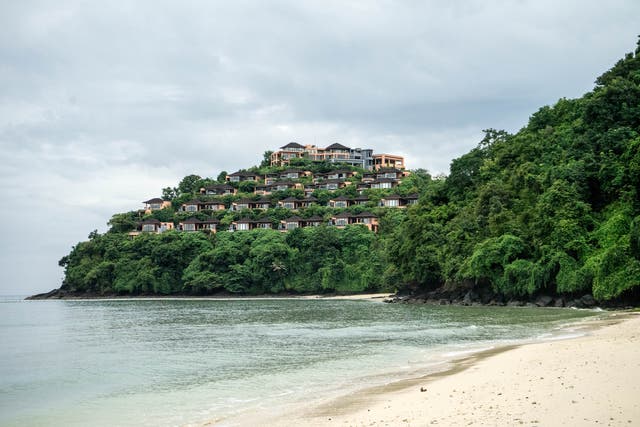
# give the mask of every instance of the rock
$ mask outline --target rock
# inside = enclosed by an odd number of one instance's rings
[[[465,294],[463,299],[462,302],[463,305],[470,305],[475,302],[479,302],[480,298],[478,294],[473,290],[470,290]]]
[[[564,298],[560,297],[558,297],[554,302],[554,307],[564,307],[565,305]]]
[[[597,303],[596,302],[592,295],[588,294],[587,294],[580,298],[580,301],[584,307],[590,308],[595,307]]]
[[[512,300],[507,303],[507,306],[513,307],[517,307],[522,306],[525,304],[521,301],[516,300]]]
[[[450,303],[450,301],[446,299],[440,299],[438,303],[440,304],[438,305],[449,305]]]
[[[541,307],[545,307],[549,306],[553,302],[553,298],[549,296],[545,295],[541,295],[536,299],[535,304],[536,306]]]

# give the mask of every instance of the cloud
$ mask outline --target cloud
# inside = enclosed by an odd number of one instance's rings
[[[422,2],[404,1],[298,2],[282,0],[259,4],[252,2],[149,1],[90,4],[79,0],[56,3],[24,0],[0,5],[0,193],[9,208],[1,212],[0,293],[29,293],[55,287],[61,273],[54,263],[76,242],[96,228],[103,230],[112,213],[140,207],[140,201],[160,194],[163,187],[176,185],[180,177],[193,173],[210,176],[259,163],[263,152],[293,140],[322,146],[335,142],[406,155],[408,166],[446,173],[451,159],[468,151],[481,139],[483,128],[493,127],[516,131],[536,109],[561,97],[576,97],[591,89],[593,80],[634,46],[640,5],[635,1],[613,0],[604,7],[597,1],[520,1]]]

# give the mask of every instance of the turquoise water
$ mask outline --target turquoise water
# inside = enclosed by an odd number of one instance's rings
[[[598,314],[592,311],[557,309],[466,307],[384,304],[380,302],[318,299],[308,300],[150,300],[26,301],[4,297],[0,302],[0,426],[73,425],[180,425],[224,418],[248,411],[273,410],[281,405],[342,394],[360,388],[416,375],[419,371],[432,369],[452,355],[471,349],[561,333],[560,325]]]

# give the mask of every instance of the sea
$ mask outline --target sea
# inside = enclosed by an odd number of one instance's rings
[[[479,351],[530,341],[566,338],[584,334],[584,320],[604,316],[602,311],[520,307],[466,307],[396,304],[386,304],[376,300],[293,299],[147,299],[25,301],[22,297],[0,297],[0,426],[176,426],[214,424],[231,425],[244,414],[261,413],[269,414],[332,399],[337,400],[354,392],[446,369],[451,360]]]

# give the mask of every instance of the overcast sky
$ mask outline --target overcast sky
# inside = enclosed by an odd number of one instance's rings
[[[183,176],[194,173],[214,177],[222,170],[231,171],[258,164],[263,152],[294,141],[324,146],[334,143],[405,155],[409,168],[425,168],[434,173],[447,173],[450,161],[474,147],[482,137],[482,129],[491,127],[517,131],[534,111],[563,97],[575,98],[592,89],[594,79],[634,47],[640,27],[640,4],[637,0],[581,1],[297,1],[118,1],[108,2],[19,0],[0,3],[0,193],[4,206],[0,213],[0,294],[28,294],[58,288],[63,274],[56,262],[94,229],[104,232],[111,214],[140,208],[142,200],[161,195],[161,188],[176,185]]]

